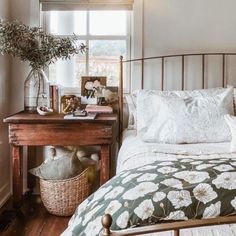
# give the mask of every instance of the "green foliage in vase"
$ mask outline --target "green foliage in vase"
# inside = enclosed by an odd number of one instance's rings
[[[30,27],[16,20],[10,22],[0,19],[0,55],[8,54],[14,57],[18,57],[22,61],[28,61],[30,66],[34,69],[44,68],[59,59],[64,59],[62,60],[70,59],[74,55],[85,52],[87,48],[84,44],[76,45],[77,36],[69,37],[61,37],[48,34],[42,31],[41,27]]]

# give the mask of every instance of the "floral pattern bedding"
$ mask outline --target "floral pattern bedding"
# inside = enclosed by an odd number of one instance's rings
[[[123,171],[114,177],[86,200],[79,206],[71,220],[67,229],[62,235],[91,236],[99,235],[102,229],[101,220],[102,216],[106,213],[112,214],[113,219],[112,230],[119,230],[131,227],[135,227],[159,223],[168,220],[182,220],[206,218],[236,214],[236,159],[233,158],[205,159],[185,158],[171,161],[167,160],[159,160],[145,166],[129,170]]]

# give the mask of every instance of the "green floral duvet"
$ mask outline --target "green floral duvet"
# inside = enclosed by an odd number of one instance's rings
[[[205,160],[188,159],[184,158],[173,161],[156,161],[151,164],[135,169],[124,171],[114,177],[92,195],[79,206],[71,220],[67,229],[62,235],[66,236],[70,235],[93,236],[99,235],[102,229],[101,222],[102,216],[106,213],[112,214],[113,219],[112,230],[117,230],[153,224],[162,222],[166,220],[182,220],[208,218],[231,215],[236,213],[236,159],[225,158]]]

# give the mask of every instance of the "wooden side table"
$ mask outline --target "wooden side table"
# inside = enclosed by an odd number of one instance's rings
[[[97,116],[95,120],[65,120],[61,114],[46,116],[41,116],[37,114],[32,114],[21,112],[4,119],[4,122],[9,123],[9,143],[11,144],[12,152],[13,198],[15,207],[20,207],[22,202],[23,186],[22,163],[22,147],[55,145],[97,145],[101,146],[101,160],[100,185],[104,184],[110,177],[110,151],[111,145],[114,141],[115,137],[114,133],[115,125],[117,121],[117,114],[101,114]]]

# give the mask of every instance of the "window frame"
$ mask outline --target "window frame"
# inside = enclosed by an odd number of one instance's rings
[[[90,32],[90,10],[85,10],[86,14],[86,27],[86,35],[78,35],[78,40],[85,41],[85,44],[88,45],[90,41],[101,40],[124,40],[126,43],[126,59],[130,59],[131,55],[131,24],[132,26],[131,17],[131,11],[126,11],[127,20],[126,23],[126,35],[91,35]],[[47,24],[47,22],[50,22],[50,11],[41,11],[40,18],[40,24],[42,28],[46,33],[50,33],[50,24]],[[124,91],[129,91],[130,87],[130,83],[129,83],[131,74],[131,70],[129,65],[127,63],[126,73],[124,74],[126,74],[125,78],[127,78],[124,82],[123,87],[124,85]],[[89,71],[89,49],[86,53],[85,57],[86,69],[86,75],[90,76]],[[80,90],[80,85],[77,87],[64,87],[65,91],[67,89],[70,91],[76,91],[78,94],[78,87]],[[64,37],[71,37],[74,35],[62,34],[64,35],[58,34],[55,36]],[[49,68],[45,68],[45,72],[49,77]],[[119,63],[119,58],[117,58],[117,63]],[[119,85],[119,80],[118,83]]]

